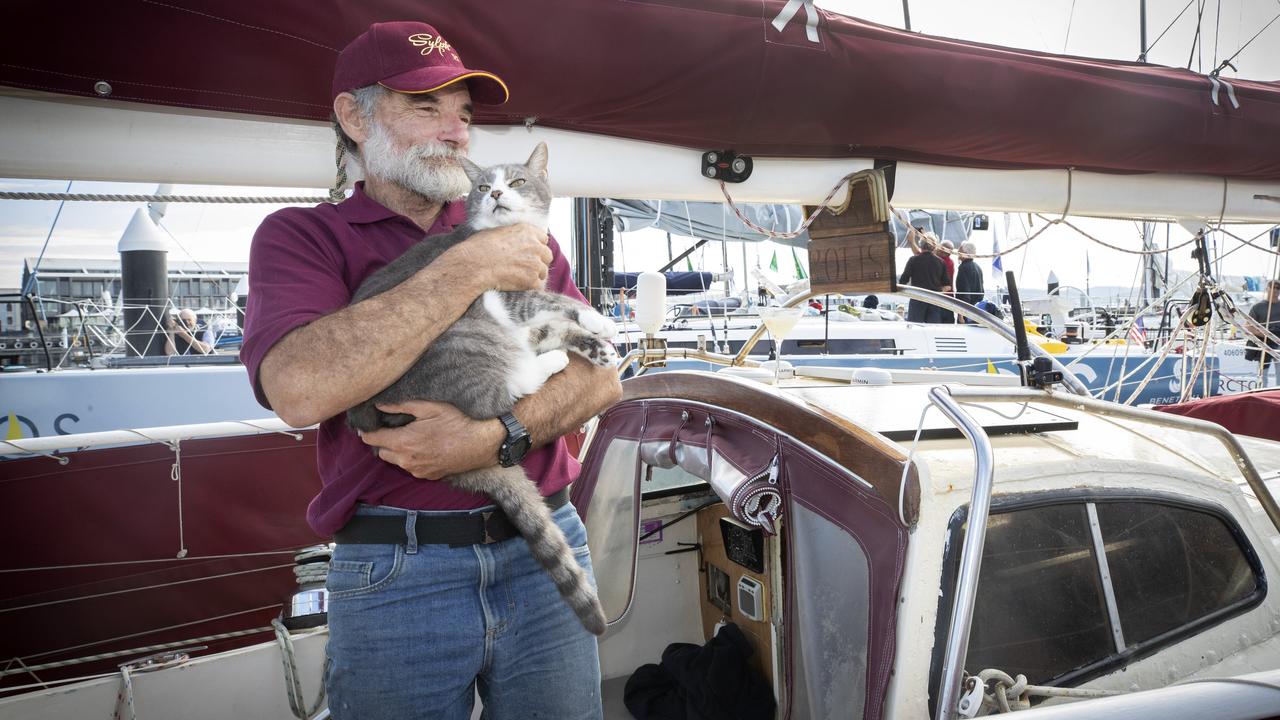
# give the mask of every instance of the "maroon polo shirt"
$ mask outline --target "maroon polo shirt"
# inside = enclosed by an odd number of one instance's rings
[[[255,234],[250,252],[249,285],[241,358],[260,404],[270,408],[259,382],[258,371],[263,358],[274,344],[294,329],[346,306],[363,280],[425,237],[423,231],[409,219],[379,204],[363,192],[363,183],[357,183],[353,195],[342,203],[305,208],[286,208],[266,217]],[[377,459],[346,422],[343,414],[321,422],[317,439],[317,463],[323,486],[308,508],[307,521],[321,536],[330,536],[346,523],[359,503],[425,510],[464,510],[492,504],[488,497],[454,489],[447,483],[416,479],[399,467]],[[568,486],[581,469],[561,438],[553,443],[529,452],[522,465],[546,496]],[[549,242],[553,255],[546,289],[585,301],[572,282],[570,268],[554,239]],[[462,202],[447,203],[425,236],[447,233],[466,218]],[[360,338],[351,338],[347,351],[360,345]]]

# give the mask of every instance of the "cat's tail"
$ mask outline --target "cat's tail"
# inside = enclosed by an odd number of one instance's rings
[[[598,637],[606,631],[606,619],[596,591],[583,568],[578,564],[563,532],[555,522],[536,485],[529,480],[521,467],[495,467],[469,472],[451,478],[452,483],[460,488],[488,495],[503,511],[528,544],[532,555],[548,572],[559,592],[587,630]]]

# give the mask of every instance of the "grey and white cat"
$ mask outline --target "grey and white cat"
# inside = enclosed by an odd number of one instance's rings
[[[377,395],[347,412],[349,426],[361,431],[405,425],[413,420],[411,415],[383,413],[374,406],[411,400],[448,402],[473,419],[492,419],[510,411],[518,399],[539,389],[548,378],[568,365],[568,352],[574,352],[603,367],[615,364],[614,324],[592,308],[562,295],[543,291],[505,292],[490,290],[477,299],[452,326],[439,336],[401,378]],[[466,201],[468,220],[451,233],[421,242],[369,277],[352,298],[356,302],[391,289],[479,230],[525,222],[546,229],[551,196],[546,177],[547,149],[541,142],[524,165],[512,164],[481,168],[465,159],[461,161],[473,185]],[[562,596],[592,634],[602,635],[607,624],[596,593],[538,491],[520,466],[495,467],[460,474],[445,479],[456,488],[486,495],[503,510],[527,542],[535,559],[548,571]]]

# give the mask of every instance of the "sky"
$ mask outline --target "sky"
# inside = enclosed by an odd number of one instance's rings
[[[912,31],[1053,53],[1135,60],[1139,51],[1139,0],[909,0]],[[39,256],[114,258],[116,243],[138,204],[0,200],[0,291],[19,286],[23,258]],[[1280,13],[1279,0],[1183,0],[1147,0],[1149,62],[1208,71],[1237,50]],[[1138,263],[1135,256],[1101,248],[1060,225],[1041,234],[1027,249],[1004,258],[1004,268],[1019,271],[1023,288],[1042,286],[1051,270],[1065,285],[1132,287]],[[170,259],[204,262],[246,261],[252,233],[261,219],[280,206],[175,204],[170,207],[162,226],[170,234]],[[747,247],[745,268],[742,247],[731,243],[726,250],[710,244],[693,257],[696,266],[722,270],[724,254],[740,279],[751,266],[767,266],[775,249],[779,256],[779,281],[788,279],[792,251],[766,243]],[[1280,21],[1275,22],[1232,60],[1242,78],[1280,81]],[[637,270],[655,269],[667,260],[666,235],[652,230],[625,234],[614,252],[617,269]],[[903,27],[903,3],[899,0],[818,0],[819,7],[896,27]],[[1223,260],[1221,271],[1227,275],[1275,275],[1275,256],[1245,247]],[[1133,222],[1081,219],[1078,224],[1090,234],[1120,246],[1137,249],[1140,238]],[[172,192],[184,194],[322,195],[322,189],[241,188],[176,186]],[[71,192],[150,193],[155,185],[75,181]],[[66,191],[68,181],[0,179],[0,190]],[[551,231],[568,251],[571,241],[568,200],[554,204]],[[1039,219],[1026,229],[1027,216],[1010,218],[1011,236],[1040,229]],[[1196,266],[1186,250],[1170,257],[1173,269],[1190,270]],[[980,253],[991,249],[992,233],[975,233]],[[1251,238],[1266,227],[1240,226],[1233,231]],[[1201,3],[1201,45],[1191,52]],[[694,242],[677,236],[671,243],[677,254]],[[1169,233],[1174,244],[1189,236],[1176,226]],[[1225,250],[1239,244],[1223,239]],[[1164,228],[1156,236],[1163,242]]]

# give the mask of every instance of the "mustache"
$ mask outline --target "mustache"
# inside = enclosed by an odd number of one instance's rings
[[[409,156],[417,160],[427,160],[446,159],[455,161],[466,156],[465,152],[453,146],[444,143],[429,141],[413,145],[408,152]]]

